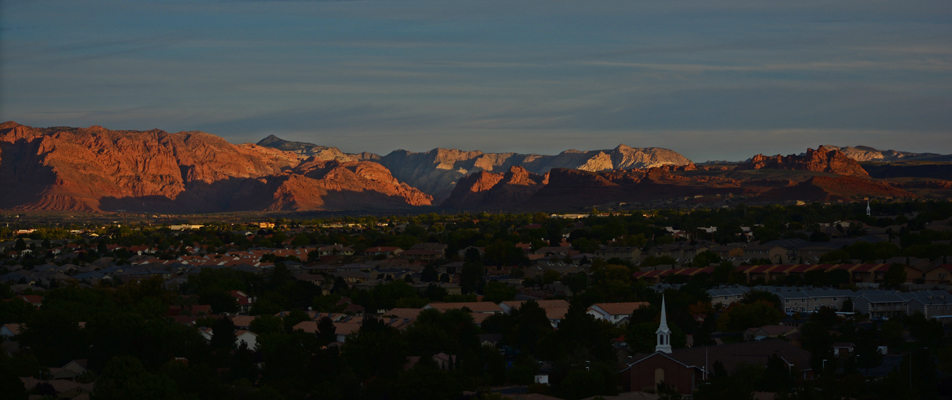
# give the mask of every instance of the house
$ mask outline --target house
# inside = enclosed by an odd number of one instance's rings
[[[21,332],[22,325],[15,323],[10,323],[4,324],[0,327],[0,336],[7,338],[13,337],[17,335]]]
[[[436,260],[444,258],[447,245],[438,243],[416,243],[409,249],[398,254],[400,258],[411,260],[428,261]]]
[[[410,249],[400,253],[399,256],[400,258],[409,260],[426,261],[432,261],[440,259],[444,257],[444,253],[439,251],[419,249]]]
[[[206,316],[212,314],[210,305],[188,305],[182,306],[170,305],[166,316],[174,317],[177,316]]]
[[[228,293],[236,300],[236,302],[239,312],[245,313],[249,312],[252,305],[253,300],[250,296],[243,292],[238,290],[233,290]]]
[[[744,249],[744,257],[750,259],[768,259],[774,263],[781,264],[790,262],[791,258],[788,254],[788,250],[781,246],[768,243],[767,244],[757,245],[751,245]]]
[[[42,383],[49,384],[53,389],[56,394],[55,398],[69,399],[78,398],[82,396],[88,397],[93,391],[95,383],[79,383],[71,380],[63,379],[42,380],[31,377],[20,377],[24,387],[28,391],[32,391],[37,385]]]
[[[848,356],[853,353],[855,349],[855,345],[850,342],[836,342],[832,344],[833,349],[833,353],[835,356],[842,357]]]
[[[847,300],[855,296],[853,292],[849,290],[831,289],[805,289],[803,290],[777,290],[775,292],[781,300],[781,304],[786,314],[790,315],[796,312],[813,312],[825,307],[835,310],[841,310]]]
[[[642,252],[640,248],[636,247],[605,247],[595,251],[595,257],[606,260],[614,258],[632,262],[640,261]]]
[[[433,360],[437,365],[439,369],[447,371],[454,370],[457,358],[455,355],[450,355],[442,352],[437,354],[432,357]]]
[[[542,309],[555,308],[569,308],[570,304],[565,300],[558,299],[554,300],[534,300]],[[526,301],[505,301],[498,304],[505,314],[519,309]]]
[[[20,295],[15,297],[20,299],[28,303],[33,305],[38,308],[41,307],[43,300],[43,296],[35,295]]]
[[[412,308],[395,308],[390,310],[383,313],[382,318],[385,320],[389,318],[398,318],[411,320],[415,320],[419,315],[422,311],[422,309]]]
[[[423,307],[423,309],[435,309],[442,312],[453,309],[460,309],[467,308],[474,314],[478,314],[482,313],[489,314],[502,313],[503,309],[497,304],[490,302],[459,302],[457,303],[430,303]]]
[[[713,252],[723,259],[729,259],[742,257],[746,254],[744,248],[748,245],[745,243],[731,243],[726,245],[714,245],[710,247],[709,251]]]
[[[922,278],[925,284],[948,284],[952,283],[952,264],[946,264],[942,265],[936,266],[922,274]]]
[[[723,288],[715,288],[707,290],[707,292],[711,298],[712,305],[720,304],[726,306],[739,301],[751,290],[746,287],[725,287]]]
[[[88,364],[86,359],[77,359],[69,362],[61,368],[50,368],[50,371],[54,379],[69,379],[74,380],[88,371]]]
[[[932,318],[952,315],[952,296],[948,292],[938,291],[926,291],[920,292],[899,293],[898,295],[909,300],[906,305],[906,310],[908,314],[913,314],[918,311],[928,318]]]
[[[570,304],[565,300],[558,299],[556,300],[537,300],[538,305],[546,312],[546,315],[553,327],[557,328],[559,323],[565,316],[568,312]],[[506,301],[499,304],[505,314],[517,310],[519,310],[526,301]]]
[[[854,311],[864,314],[868,314],[872,318],[887,318],[906,314],[906,304],[908,300],[904,299],[896,293],[863,293],[853,301]]]
[[[798,327],[779,325],[768,325],[766,326],[752,328],[748,328],[744,333],[744,340],[750,341],[753,340],[757,340],[781,338],[786,338],[799,332]]]
[[[317,286],[322,286],[325,280],[324,276],[318,274],[302,273],[291,276],[295,279],[300,281],[307,282],[313,284]]]
[[[239,315],[231,317],[231,320],[237,329],[249,329],[251,324],[258,316],[249,316]]]
[[[333,244],[335,245],[324,246],[317,249],[319,255],[322,256],[338,255],[349,256],[354,254],[354,250],[351,247],[338,244]]]
[[[371,247],[364,250],[364,255],[369,257],[382,256],[389,258],[396,256],[404,251],[402,248],[398,247],[376,246],[375,247]]]
[[[248,330],[240,330],[236,332],[236,346],[240,347],[243,343],[248,350],[255,350],[257,345],[257,337],[258,335]]]
[[[593,316],[597,319],[606,320],[614,324],[616,324],[629,317],[633,311],[639,308],[650,305],[646,302],[625,302],[623,303],[601,303],[595,304],[588,308],[587,313]]]

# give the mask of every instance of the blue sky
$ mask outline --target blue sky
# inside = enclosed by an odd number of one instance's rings
[[[338,147],[347,152],[370,151],[385,154],[395,149],[422,151],[437,147],[553,154],[566,149],[604,149],[623,143],[635,147],[667,147],[695,160],[744,159],[756,153],[794,153],[822,144],[863,145],[901,150],[952,153],[952,1],[644,1],[476,0],[298,1],[37,1],[3,0],[0,11],[0,118],[34,126],[103,126],[113,129],[203,130],[236,143],[254,142],[268,135]]]

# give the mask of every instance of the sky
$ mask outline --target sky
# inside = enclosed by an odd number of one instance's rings
[[[426,151],[437,147],[502,152],[554,154],[567,149],[610,149],[620,145],[670,148],[695,161],[746,159],[753,155],[799,153],[822,144],[851,145],[920,152],[952,154],[952,1],[896,1],[544,0],[227,1],[3,0],[0,4],[0,120],[41,127],[99,125],[111,129],[184,131],[203,130],[235,143],[256,142],[268,135],[337,147],[346,152]]]

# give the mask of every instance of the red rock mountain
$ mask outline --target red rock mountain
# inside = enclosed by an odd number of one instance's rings
[[[439,149],[425,153],[394,152],[384,157],[368,154],[345,154],[336,149],[269,138],[267,147],[251,144],[233,145],[214,135],[200,132],[115,131],[96,126],[88,128],[35,128],[6,121],[0,127],[0,208],[24,210],[188,212],[306,210],[401,210],[434,204],[433,192],[452,188],[441,205],[446,208],[471,210],[577,210],[588,206],[635,202],[644,207],[661,207],[715,201],[739,195],[752,202],[852,200],[867,197],[943,196],[952,190],[950,180],[931,176],[928,181],[906,179],[898,183],[870,178],[858,164],[838,151],[822,148],[799,155],[768,157],[759,155],[735,169],[728,166],[698,168],[689,161],[670,156],[665,149],[633,149],[623,145],[609,152],[565,151],[556,156],[519,155],[512,153],[491,154]],[[401,179],[400,175],[408,176],[426,188],[424,191]]]
[[[767,169],[800,170],[818,172],[828,172],[843,175],[865,177],[869,176],[859,163],[838,150],[830,149],[821,146],[816,150],[808,149],[804,155],[794,155],[782,156],[778,155],[770,157],[759,154],[744,163],[737,166],[737,170]]]
[[[513,166],[505,173],[494,173],[482,171],[470,175],[460,179],[450,196],[440,205],[443,207],[457,209],[510,209],[519,205],[544,186],[549,181],[547,176],[531,173],[520,166]]]
[[[178,212],[204,212],[250,210],[318,210],[327,209],[398,208],[431,204],[432,197],[395,180],[386,168],[371,162],[346,162],[317,160],[312,157],[302,162],[296,154],[253,144],[233,145],[216,136],[201,132],[115,131],[96,126],[88,128],[35,128],[7,122],[0,125],[0,187],[5,188],[0,198],[0,208],[34,210],[101,211],[122,209],[131,210]]]

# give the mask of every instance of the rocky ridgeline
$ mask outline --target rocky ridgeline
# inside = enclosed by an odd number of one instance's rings
[[[658,148],[634,148],[622,145],[611,150],[565,151],[556,155],[542,155],[437,149],[418,153],[399,150],[382,157],[371,153],[347,154],[336,148],[282,140],[272,135],[258,144],[233,145],[216,136],[202,132],[116,131],[96,126],[88,128],[34,128],[9,122],[0,125],[0,209],[80,211],[94,212],[118,210],[179,213],[236,211],[401,210],[434,205],[460,210],[569,210],[610,203],[721,198],[736,196],[767,202],[798,200],[826,201],[851,199],[864,196],[913,197],[921,193],[941,195],[951,190],[947,179],[897,184],[871,179],[857,162],[838,150],[823,147],[798,155],[766,157],[761,154],[735,167],[739,170],[773,169],[817,172],[813,174],[736,174],[733,166],[698,167],[676,152]]]
[[[480,172],[504,173],[514,166],[518,166],[531,173],[544,175],[554,168],[564,168],[595,172],[607,170],[649,168],[671,165],[677,166],[692,165],[690,160],[671,150],[660,148],[634,148],[622,144],[611,150],[598,150],[588,151],[568,150],[556,155],[521,154],[517,153],[489,153],[438,148],[425,152],[413,152],[405,150],[396,150],[384,156],[369,153],[345,154],[336,149],[307,143],[286,141],[272,135],[257,144],[260,145],[294,152],[302,157],[314,156],[325,160],[366,160],[378,162],[389,169],[395,178],[433,196],[437,202],[447,199],[460,180],[469,175]]]
[[[869,176],[859,163],[838,150],[830,149],[821,146],[815,150],[809,148],[804,155],[772,156],[756,155],[748,161],[738,165],[736,170],[776,169],[787,170],[796,170],[831,173],[850,176],[865,177]]]

